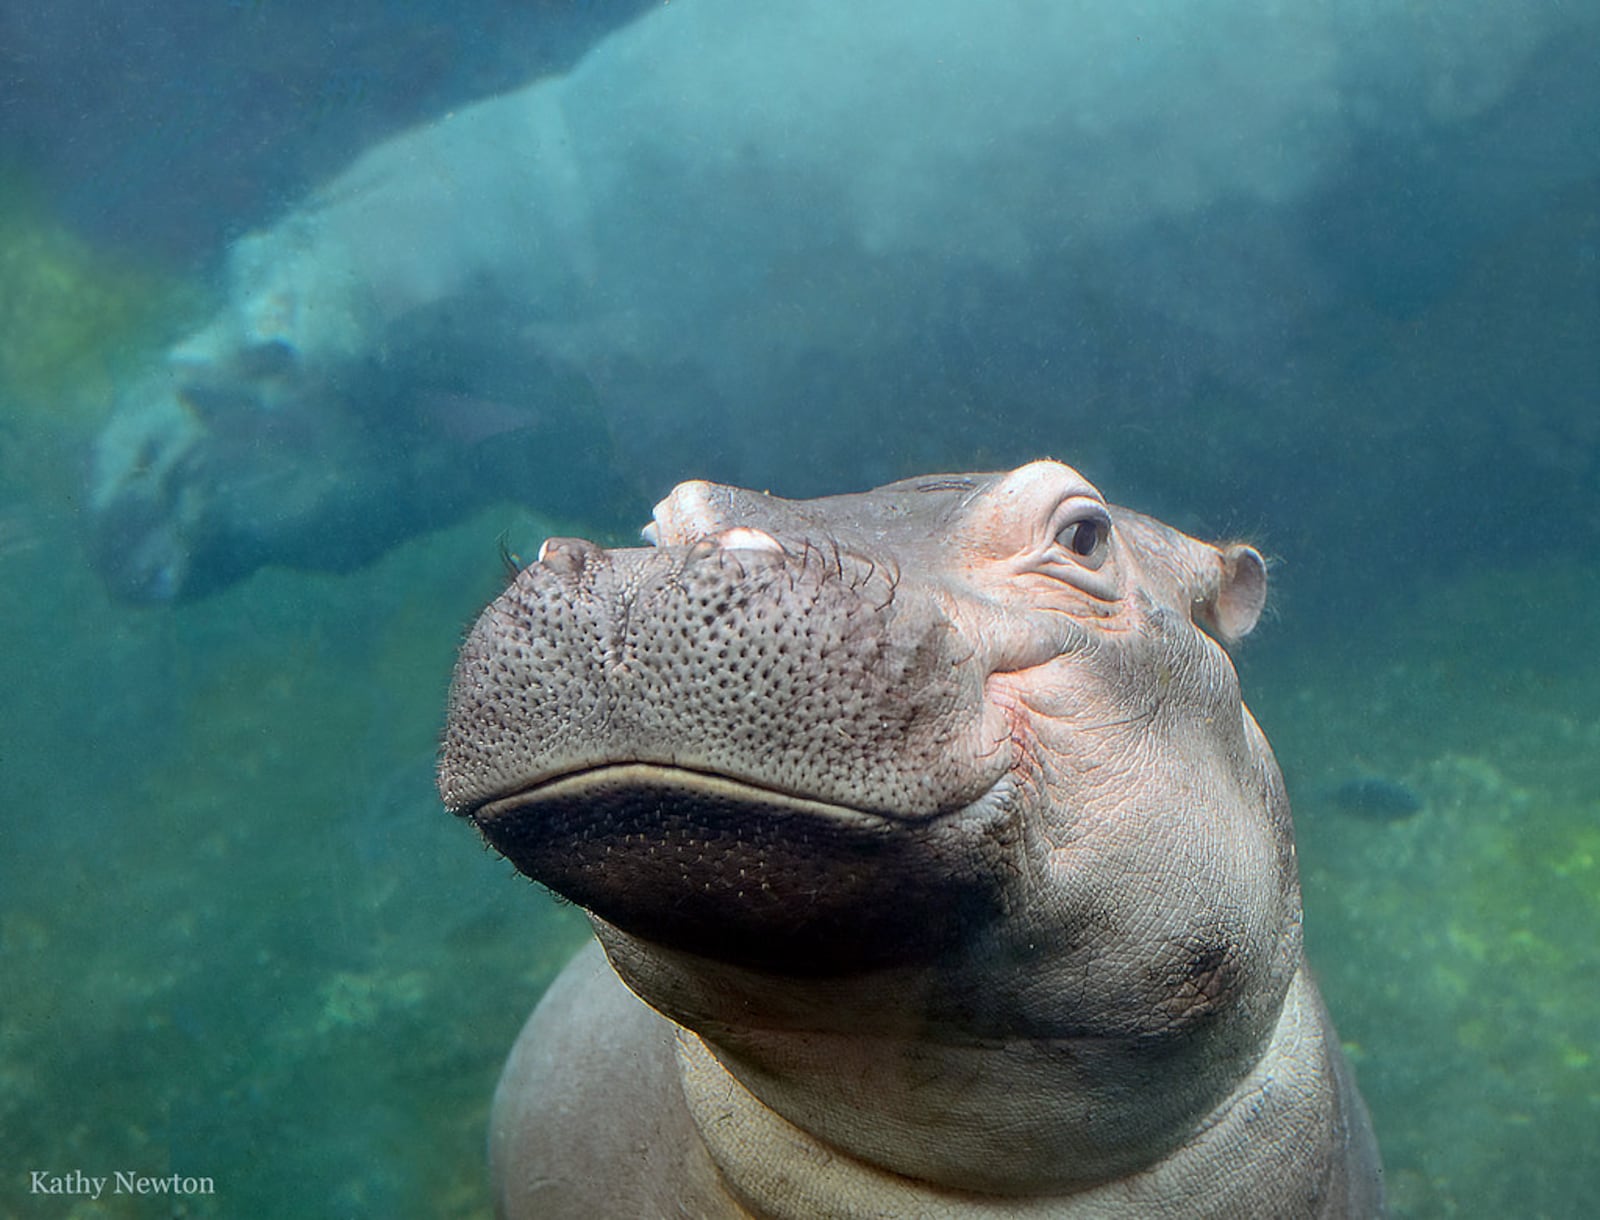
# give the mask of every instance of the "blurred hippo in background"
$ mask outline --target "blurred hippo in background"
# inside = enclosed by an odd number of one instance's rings
[[[496,1095],[490,1140],[499,1215],[511,1218],[691,1216],[698,1220],[842,1217],[1376,1217],[1384,1211],[1381,1167],[1366,1113],[1303,955],[1295,846],[1284,783],[1223,646],[1253,629],[1267,593],[1264,561],[1249,545],[1211,546],[1105,500],[1075,469],[1041,460],[1004,474],[932,476],[805,502],[701,482],[681,484],[656,508],[645,548],[608,550],[578,539],[551,539],[469,633],[454,674],[439,774],[444,801],[526,874],[587,909],[598,938],[550,988],[514,1048]]]
[[[124,394],[96,446],[91,473],[92,552],[112,591],[131,600],[177,600],[216,591],[266,563],[342,570],[498,498],[604,525],[639,511],[641,492],[694,468],[726,480],[807,495],[932,467],[1020,457],[1015,448],[1057,435],[1110,466],[1120,426],[1146,451],[1213,444],[1204,461],[1155,460],[1176,499],[1252,470],[1283,438],[1260,417],[1218,442],[1177,418],[1196,386],[1221,385],[1228,400],[1283,413],[1301,405],[1278,384],[1288,337],[1370,267],[1392,293],[1416,250],[1448,262],[1447,231],[1441,206],[1512,212],[1504,198],[1454,186],[1450,138],[1496,110],[1568,25],[1595,24],[1576,10],[1477,3],[1442,20],[1413,7],[1068,3],[674,0],[597,43],[571,71],[456,111],[377,146],[271,227],[234,244],[220,308]],[[1370,216],[1399,167],[1444,176],[1408,192],[1431,199],[1425,241]],[[1519,140],[1516,189],[1537,192],[1586,167],[1548,162]],[[1544,134],[1572,120],[1568,106],[1550,114],[1505,110]]]

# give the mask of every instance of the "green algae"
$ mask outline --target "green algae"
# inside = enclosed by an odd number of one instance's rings
[[[173,320],[194,303],[195,290],[171,272],[122,253],[103,251],[51,218],[41,200],[15,172],[0,171],[0,279],[0,398],[11,421],[40,416],[40,422],[80,426],[96,424],[109,410],[118,380],[129,364],[171,331]]]

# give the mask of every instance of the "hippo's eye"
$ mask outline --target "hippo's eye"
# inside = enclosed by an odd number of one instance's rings
[[[1103,565],[1109,549],[1110,523],[1106,517],[1096,514],[1086,516],[1070,521],[1057,532],[1055,539],[1057,544],[1078,558],[1083,566],[1095,571]]]

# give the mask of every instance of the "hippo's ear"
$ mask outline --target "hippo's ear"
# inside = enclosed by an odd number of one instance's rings
[[[1195,613],[1205,626],[1224,643],[1231,643],[1247,635],[1256,625],[1266,600],[1266,562],[1257,550],[1245,544],[1231,544],[1218,550],[1220,565],[1219,581],[1209,596],[1196,604]]]

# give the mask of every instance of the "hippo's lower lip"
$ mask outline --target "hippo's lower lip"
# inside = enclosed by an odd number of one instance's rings
[[[569,773],[488,802],[467,814],[488,841],[528,875],[622,930],[678,949],[788,973],[834,973],[924,957],[987,921],[996,908],[995,876],[973,857],[983,853],[951,816],[894,817],[800,797],[731,778],[663,764],[628,762]],[[952,889],[951,876],[969,878],[968,886]]]

